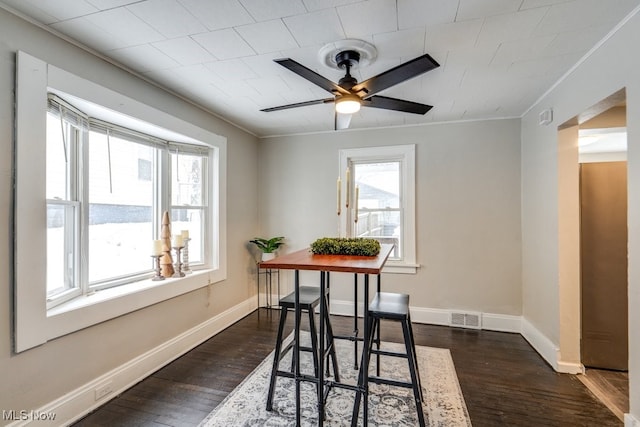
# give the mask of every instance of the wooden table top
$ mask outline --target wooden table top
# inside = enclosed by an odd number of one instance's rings
[[[310,270],[320,271],[343,272],[369,274],[379,274],[393,249],[394,244],[381,244],[381,249],[379,254],[373,257],[365,256],[339,255],[315,255],[308,248],[277,257],[272,260],[260,262],[260,268],[275,269]]]

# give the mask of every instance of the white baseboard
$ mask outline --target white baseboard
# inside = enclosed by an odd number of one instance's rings
[[[557,355],[559,351],[558,347],[527,320],[527,319],[522,318],[522,325],[521,334],[529,343],[545,360],[556,372],[558,369]]]
[[[640,427],[640,419],[629,413],[625,413],[627,414],[624,414],[624,427]]]
[[[338,315],[349,316],[353,316],[354,312],[353,301],[337,300],[332,299],[330,305],[330,310],[331,314]],[[362,317],[364,306],[362,303],[359,303],[357,308],[358,312],[358,317]]]
[[[524,318],[522,320],[522,329],[521,334],[554,370],[560,373],[576,374],[580,374],[584,373],[584,366],[580,363],[562,361],[560,351],[558,347],[534,326]]]
[[[522,316],[504,315],[499,314],[483,313],[482,318],[482,329],[502,332],[517,333],[521,333],[523,320]]]
[[[427,324],[446,326],[449,326],[450,320],[450,310],[437,309],[416,307],[411,307],[410,313],[412,322]]]
[[[503,332],[520,333],[521,329],[521,317],[496,314],[482,313],[482,329]],[[450,315],[453,310],[415,307],[411,307],[411,318],[413,322],[427,324],[446,326],[450,326]],[[353,316],[353,301],[331,300],[331,313],[337,315]],[[360,317],[362,316],[364,305],[360,303],[358,306],[358,312]]]
[[[8,425],[12,427],[25,426],[58,426],[71,424],[156,371],[247,315],[256,309],[256,298],[252,297],[216,316],[190,329],[155,348],[131,360],[117,368],[95,379],[75,390],[35,410],[29,412],[23,417],[16,413],[16,418],[22,418]],[[96,400],[96,390],[105,386],[111,390],[102,397]],[[44,420],[45,414],[55,414],[55,420]]]

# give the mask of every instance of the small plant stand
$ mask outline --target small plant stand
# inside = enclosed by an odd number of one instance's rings
[[[276,275],[275,279],[277,287],[277,291],[278,299],[280,296],[280,269],[266,269],[260,268],[260,264],[259,261],[256,265],[257,271],[257,290],[258,308],[260,308],[260,288],[261,276],[264,276],[264,284],[266,297],[265,298],[265,308],[278,308],[279,304],[273,305],[272,302],[272,296],[274,277]]]

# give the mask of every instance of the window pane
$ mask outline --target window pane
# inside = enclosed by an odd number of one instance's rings
[[[400,208],[400,162],[386,162],[384,163],[367,163],[355,164],[355,182],[359,187],[359,207],[364,208],[376,209],[387,208]]]
[[[62,132],[61,122],[58,116],[47,112],[47,125],[46,129],[47,133],[46,148],[46,199],[53,199],[68,200],[68,178],[69,180],[67,157],[70,161],[69,138],[67,135],[67,147],[65,148]]]
[[[76,240],[76,226],[75,228],[76,215],[75,206],[71,205],[65,205],[47,204],[47,296],[50,297],[70,289],[77,287],[75,270],[74,253],[74,248]]]
[[[191,206],[200,206],[204,205],[203,196],[203,166],[204,157],[198,155],[194,155],[177,153],[171,153],[172,177],[172,205]]]
[[[356,235],[359,237],[366,237],[378,239],[381,243],[395,244],[395,248],[391,255],[392,258],[401,258],[402,254],[401,229],[401,218],[400,211],[396,210],[384,210],[382,211],[360,211],[358,218],[358,222],[356,226]]]
[[[375,238],[382,243],[395,243],[395,249],[390,258],[395,259],[402,258],[402,216],[400,208],[401,193],[400,178],[400,162],[392,162],[368,163],[354,163],[355,177],[355,185],[359,186],[358,215],[358,221],[356,225],[356,235],[360,237],[368,237]]]
[[[188,230],[190,239],[189,243],[188,252],[189,264],[191,265],[199,263],[203,263],[203,247],[204,243],[202,237],[204,233],[203,213],[203,209],[177,209],[173,208],[171,212],[171,228],[173,234],[179,234],[184,230]]]
[[[105,134],[90,131],[89,153],[89,282],[93,283],[123,276],[147,271],[151,268],[150,243],[153,238],[153,183],[139,175],[139,159],[152,161],[154,148],[112,136],[108,140]]]

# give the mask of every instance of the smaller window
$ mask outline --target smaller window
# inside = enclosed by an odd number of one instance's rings
[[[340,161],[341,181],[346,182],[348,194],[358,195],[357,205],[353,199],[349,207],[341,217],[341,234],[345,236],[374,238],[382,243],[394,244],[394,249],[385,268],[387,272],[404,272],[415,273],[416,263],[415,210],[415,145],[410,145],[390,146],[340,150]],[[349,170],[349,179],[347,179],[347,170]]]
[[[399,161],[383,162],[371,162],[353,163],[354,177],[354,182],[358,190],[359,199],[358,203],[357,222],[354,222],[355,236],[360,237],[368,237],[377,239],[382,243],[390,243],[395,245],[390,259],[402,260],[403,254],[402,230],[404,227],[402,209],[400,202],[401,188],[401,170]]]

